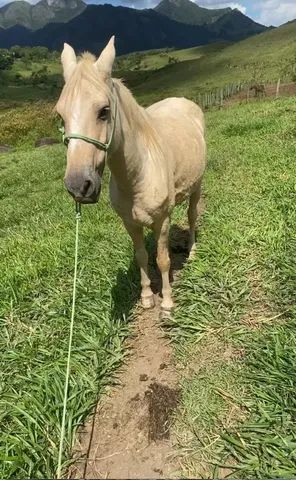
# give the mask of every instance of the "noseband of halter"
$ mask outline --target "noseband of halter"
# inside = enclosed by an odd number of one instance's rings
[[[76,133],[72,133],[66,134],[65,131],[65,127],[63,123],[59,129],[62,135],[62,140],[64,144],[64,145],[68,146],[70,140],[73,139],[77,139],[82,140],[88,143],[90,143],[97,147],[97,148],[106,152],[109,150],[113,140],[116,123],[117,113],[117,101],[115,97],[115,104],[112,129],[109,140],[105,143],[93,138],[89,137]],[[111,114],[111,118],[112,120],[112,116]]]

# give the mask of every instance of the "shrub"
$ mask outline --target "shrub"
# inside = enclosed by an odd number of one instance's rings
[[[25,144],[33,145],[37,138],[44,136],[53,136],[58,139],[57,121],[55,115],[53,112],[53,104],[48,102],[39,102],[32,105],[28,105],[3,112],[0,115],[1,128],[0,133],[0,144],[8,144],[18,146]]]

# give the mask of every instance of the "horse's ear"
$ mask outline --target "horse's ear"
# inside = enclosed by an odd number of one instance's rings
[[[64,78],[66,82],[68,81],[76,67],[77,63],[77,60],[76,55],[74,50],[71,46],[66,43],[64,43],[64,47],[63,51],[61,55],[61,62],[62,62]]]
[[[112,71],[113,64],[115,59],[115,55],[116,55],[114,43],[115,38],[113,34],[107,45],[101,53],[98,59],[95,64],[100,72],[103,72],[107,74],[107,75],[111,75]]]

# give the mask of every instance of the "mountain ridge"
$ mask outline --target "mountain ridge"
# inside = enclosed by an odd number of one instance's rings
[[[7,48],[15,45],[26,46],[45,46],[51,49],[60,50],[64,42],[70,43],[80,51],[86,49],[95,52],[99,50],[114,33],[117,38],[117,49],[120,54],[127,53],[137,50],[146,50],[169,47],[178,48],[184,48],[218,42],[239,40],[266,30],[268,28],[254,22],[239,12],[232,10],[219,17],[216,22],[200,25],[192,25],[175,21],[153,9],[145,9],[141,10],[120,6],[116,7],[108,4],[100,5],[86,5],[80,0],[42,0],[35,5],[39,8],[48,7],[56,9],[57,13],[52,22],[45,25],[38,29],[30,29],[25,25],[18,24],[6,29],[0,27],[0,47]],[[81,13],[68,21],[63,16],[70,4],[74,8],[84,8]],[[233,27],[234,18],[238,20],[239,26]],[[173,0],[180,2],[189,2],[189,0]],[[27,2],[22,1],[17,5],[22,5]]]
[[[210,24],[215,22],[219,18],[225,14],[230,12],[233,10],[229,7],[221,9],[209,9],[201,7],[194,2],[189,0],[161,0],[159,4],[154,8],[157,12],[170,18],[173,20],[193,25],[197,25]]]
[[[82,0],[41,0],[37,3],[33,5],[24,0],[16,0],[7,4],[0,8],[0,28],[10,28],[16,25],[21,25],[31,30],[36,30],[41,28],[51,22],[65,23],[82,13],[87,6]]]

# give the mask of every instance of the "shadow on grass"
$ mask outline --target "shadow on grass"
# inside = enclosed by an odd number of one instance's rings
[[[137,264],[134,255],[127,271],[122,268],[118,270],[116,283],[112,289],[113,308],[112,315],[112,319],[121,319],[121,321],[128,321],[135,305],[140,298],[141,289],[139,268]],[[169,243],[170,247],[171,269],[170,274],[170,281],[173,282],[174,277],[183,267],[188,257],[188,252],[187,248],[188,242],[188,231],[181,228],[177,225],[172,225],[170,231],[170,239]],[[156,244],[152,231],[146,235],[145,242],[146,247],[149,257],[149,274],[151,281],[151,288],[155,294],[161,294],[161,277],[156,264]]]

